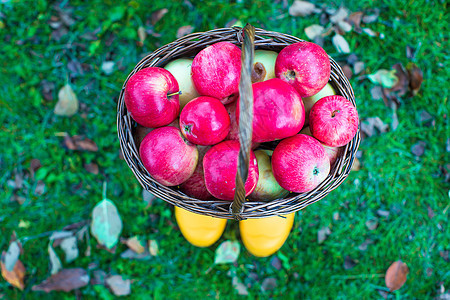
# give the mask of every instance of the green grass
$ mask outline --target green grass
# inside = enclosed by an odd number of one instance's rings
[[[106,272],[133,279],[131,299],[146,297],[171,299],[238,298],[228,273],[233,270],[242,282],[251,284],[249,298],[366,299],[381,299],[377,289],[386,289],[382,275],[393,261],[400,259],[408,264],[411,273],[402,289],[390,295],[391,299],[433,299],[442,283],[450,289],[450,274],[448,263],[440,255],[440,251],[450,250],[448,185],[439,167],[448,168],[449,158],[445,143],[449,136],[448,67],[448,11],[446,1],[343,1],[352,12],[378,7],[382,10],[378,21],[366,26],[385,34],[384,40],[352,32],[345,34],[352,50],[366,64],[366,72],[370,73],[382,68],[388,69],[397,62],[408,63],[405,51],[407,44],[418,49],[414,61],[423,71],[424,79],[420,92],[413,98],[404,97],[397,113],[400,124],[396,130],[366,138],[360,143],[362,170],[352,172],[346,181],[328,197],[298,213],[291,235],[277,255],[283,262],[282,270],[277,270],[270,264],[272,257],[261,259],[253,257],[244,249],[235,265],[213,265],[215,248],[225,239],[239,239],[237,223],[229,220],[225,235],[211,248],[201,249],[191,246],[171,224],[175,222],[171,206],[159,200],[148,209],[143,201],[141,188],[124,161],[120,160],[115,121],[116,101],[124,80],[137,62],[146,54],[174,40],[179,26],[192,25],[197,32],[222,27],[233,18],[270,30],[291,34],[306,39],[303,28],[320,21],[317,15],[293,19],[278,1],[200,1],[192,1],[193,9],[182,1],[134,1],[119,4],[114,1],[71,1],[74,23],[59,41],[52,40],[51,16],[57,15],[56,6],[66,7],[67,2],[15,1],[0,3],[0,41],[0,146],[0,184],[2,191],[0,201],[0,249],[6,250],[13,230],[20,237],[32,236],[89,218],[94,205],[102,198],[102,182],[108,182],[108,196],[117,205],[124,223],[123,237],[138,235],[158,241],[161,255],[145,262],[120,259],[120,253],[127,248],[120,244],[115,255],[96,248],[96,240],[91,239],[92,256],[82,256],[64,267],[87,267],[91,262]],[[32,292],[31,287],[49,276],[47,237],[26,242],[21,259],[27,268],[26,287],[24,291],[13,288],[4,280],[0,280],[0,294],[6,299],[75,299],[75,293],[52,293]],[[389,125],[392,117],[391,109],[370,97],[371,82],[353,77],[352,82],[361,119],[377,116]],[[81,111],[70,119],[53,115],[58,91],[69,80],[82,105]],[[96,142],[100,150],[96,154],[63,149],[60,132],[85,135]],[[138,46],[137,27],[145,26],[152,12],[160,8],[168,8],[169,12],[153,27],[162,37],[148,36],[143,46]],[[32,158],[38,158],[43,166],[33,177],[24,178],[24,188],[15,192],[6,182],[17,174],[27,173]],[[89,285],[79,291],[85,299],[113,298],[106,288]],[[42,79],[54,83],[53,100],[44,100],[41,90]],[[415,158],[410,149],[418,140],[427,142],[423,156]],[[269,276],[277,279],[277,288],[261,293],[261,283]],[[431,127],[420,123],[419,113],[425,109],[436,121]],[[101,71],[102,61],[116,61],[116,70],[109,76]],[[328,36],[323,47],[333,57],[344,60],[345,56],[337,53]],[[321,245],[317,241],[317,231],[328,225],[332,233]],[[98,163],[101,172],[96,176],[85,172],[83,165],[91,162]],[[38,179],[46,184],[45,193],[40,197],[33,193]],[[83,74],[76,74],[68,67],[75,61],[84,66]],[[358,262],[353,269],[344,269],[344,260],[347,255]],[[378,218],[379,227],[371,231],[366,228],[365,221]],[[14,192],[27,200],[22,205],[9,201]],[[99,39],[93,41],[84,39],[82,35],[96,30]],[[367,238],[374,242],[364,251],[357,249]],[[391,212],[387,218],[376,215],[379,209]],[[18,226],[20,221],[30,222],[31,226],[22,229]],[[341,1],[332,1],[326,5],[337,7]],[[428,206],[435,213],[433,218],[428,217]],[[332,219],[335,212],[339,212],[340,220]],[[256,273],[259,280],[253,280],[249,273]],[[86,245],[82,243],[79,247],[83,253]]]

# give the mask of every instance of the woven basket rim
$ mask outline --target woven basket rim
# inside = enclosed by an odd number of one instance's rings
[[[175,187],[166,187],[157,182],[148,174],[139,157],[132,130],[135,123],[128,113],[124,103],[124,89],[129,78],[138,71],[143,68],[154,66],[162,67],[172,59],[184,57],[191,57],[207,46],[220,41],[228,41],[242,47],[242,28],[238,27],[220,28],[204,32],[198,32],[187,35],[157,49],[143,58],[130,73],[124,83],[119,96],[117,108],[117,125],[119,142],[124,159],[143,188],[157,197],[162,199],[171,204],[195,213],[221,218],[233,219],[230,209],[231,202],[217,199],[211,200],[201,200],[187,196]],[[359,125],[357,133],[348,144],[342,147],[341,153],[326,179],[312,191],[305,193],[290,193],[287,197],[266,202],[246,201],[240,215],[242,219],[253,218],[260,218],[288,214],[302,209],[322,199],[341,184],[349,175],[360,141],[360,130]],[[255,28],[255,49],[273,50],[278,52],[284,47],[290,44],[305,41],[296,37],[287,34]],[[344,96],[356,107],[355,99],[352,87],[339,65],[330,56],[331,70],[330,83],[338,95]]]

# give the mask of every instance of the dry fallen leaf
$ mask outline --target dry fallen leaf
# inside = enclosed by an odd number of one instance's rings
[[[415,64],[411,62],[407,64],[406,68],[408,72],[409,76],[409,85],[413,95],[416,95],[420,88],[423,81],[423,73],[421,69]]]
[[[131,281],[128,279],[124,280],[121,275],[114,275],[110,277],[108,277],[105,281],[106,285],[109,287],[115,296],[125,296],[130,294],[131,292]]]
[[[345,21],[342,20],[340,21],[336,24],[339,29],[341,32],[342,33],[346,33],[351,31],[352,29],[352,25]]]
[[[343,72],[345,76],[349,79],[351,79],[353,75],[353,73],[349,65],[345,64],[346,65],[341,66]]]
[[[144,243],[136,236],[130,238],[125,240],[123,243],[125,243],[128,247],[129,248],[138,254],[140,254],[144,252],[145,250],[145,243]]]
[[[375,84],[379,84],[388,89],[392,88],[396,85],[399,80],[397,76],[396,75],[397,70],[389,70],[381,69],[372,74],[367,75],[367,76],[371,82]]]
[[[359,171],[361,168],[361,164],[358,158],[355,157],[354,162],[353,160],[353,164],[351,168],[352,171]]]
[[[340,7],[335,13],[330,16],[330,22],[336,24],[339,22],[344,20],[345,19],[349,16],[349,12],[347,8],[343,7]]]
[[[101,70],[107,75],[111,75],[114,71],[115,63],[114,61],[103,61],[101,66]]]
[[[146,39],[147,35],[147,33],[144,27],[143,26],[139,26],[137,32],[138,32],[139,44],[141,46],[143,45]]]
[[[4,251],[2,255],[2,260],[0,261],[2,277],[9,283],[14,286],[22,290],[23,290],[25,286],[24,283],[25,272],[26,272],[25,268],[23,264],[20,260],[17,260],[12,270],[13,271],[8,271],[3,261],[3,259]]]
[[[320,25],[316,24],[314,24],[305,28],[304,31],[306,35],[310,40],[314,40],[317,37],[321,35],[324,31],[324,27]]]
[[[361,28],[360,26],[363,14],[363,12],[355,12],[351,14],[350,15],[348,18],[349,23],[353,25],[354,27],[354,31],[360,33],[361,33]]]
[[[88,172],[92,174],[97,175],[99,172],[99,168],[97,164],[93,162],[92,163],[86,164],[84,164],[84,169]]]
[[[350,53],[350,47],[348,43],[345,38],[341,35],[339,34],[337,34],[332,37],[332,42],[336,49],[339,53]]]
[[[237,291],[239,295],[246,296],[248,295],[248,291],[246,286],[241,282],[237,276],[233,276],[232,279],[232,285],[236,291]]]
[[[159,253],[159,248],[158,244],[156,240],[149,240],[149,247],[148,245],[149,253],[153,256],[157,256]]]
[[[50,261],[50,273],[53,275],[58,273],[62,268],[62,264],[60,259],[52,246],[52,242],[50,242],[48,246],[48,250]]]
[[[118,211],[116,207],[112,201],[105,198],[96,205],[93,210],[92,213],[91,232],[94,237],[96,237],[97,241],[108,249],[112,249],[117,243],[122,229],[122,222]]]
[[[380,13],[380,10],[377,8],[371,11],[367,14],[362,17],[362,21],[367,24],[367,23],[371,23],[375,22],[378,18]]]
[[[7,271],[13,271],[15,265],[19,258],[21,252],[21,248],[18,241],[12,241],[9,246],[7,251],[2,258],[2,260],[5,265]]]
[[[377,129],[380,133],[384,133],[388,130],[389,126],[382,121],[379,117],[369,117],[371,118],[367,118],[362,122],[361,123],[361,131],[363,131],[369,137],[375,134],[375,129]]]
[[[75,135],[71,137],[67,134],[65,134],[63,143],[64,147],[65,147],[70,150],[76,150],[85,151],[96,152],[98,151],[98,147],[95,142],[88,138],[83,137],[79,135]]]
[[[278,286],[276,278],[272,277],[269,277],[264,279],[261,285],[261,290],[264,292],[274,290]]]
[[[239,256],[240,252],[240,245],[238,241],[229,241],[229,240],[221,243],[218,247],[215,252],[215,259],[214,263],[216,264],[233,263],[236,261]]]
[[[369,28],[362,28],[362,32],[363,32],[372,37],[376,37],[378,34],[376,32]]]
[[[395,262],[387,269],[385,277],[385,281],[386,285],[390,290],[391,292],[399,289],[403,286],[407,279],[407,274],[409,273],[409,269],[407,265],[401,261],[400,260]]]
[[[376,229],[378,226],[378,221],[375,219],[371,219],[367,221],[366,220],[365,224],[367,228],[371,231]]]
[[[368,247],[368,245],[375,243],[371,240],[369,239],[366,239],[362,244],[358,246],[358,249],[362,251],[366,251]]]
[[[57,115],[70,117],[77,113],[79,107],[79,103],[76,95],[73,90],[69,84],[67,84],[61,88],[58,94],[58,101],[54,109],[54,113]]]
[[[151,18],[151,24],[154,25],[168,12],[168,9],[166,8],[162,8],[164,9],[160,9],[152,13]]]
[[[60,246],[63,251],[64,251],[65,255],[65,260],[68,264],[69,263],[75,260],[79,255],[79,251],[77,245],[77,238],[74,236],[70,237],[68,237],[62,240]]]
[[[411,151],[414,155],[419,157],[423,155],[425,150],[426,142],[422,141],[420,141],[416,143],[411,147]]]
[[[327,225],[326,227],[322,227],[318,232],[318,242],[319,244],[323,243],[326,239],[331,233],[331,231],[329,227]]]
[[[180,38],[184,36],[193,32],[194,28],[194,27],[190,25],[185,25],[187,26],[183,26],[179,28],[178,29],[176,35],[177,38]]]
[[[374,100],[379,100],[383,99],[383,92],[382,87],[377,85],[378,86],[373,86],[370,90],[371,98]]]
[[[313,13],[313,11],[314,13],[316,8],[314,4],[306,1],[302,1],[296,0],[289,8],[289,14],[294,17],[299,16],[304,17],[309,15]]]
[[[89,282],[89,276],[85,270],[81,268],[71,268],[69,269],[62,269],[61,271],[45,280],[41,283],[32,287],[32,291],[43,291],[48,293],[52,291],[63,291],[68,292],[86,286]]]
[[[357,264],[357,261],[353,260],[350,256],[346,255],[348,256],[345,256],[344,261],[344,269],[347,270],[354,268]]]

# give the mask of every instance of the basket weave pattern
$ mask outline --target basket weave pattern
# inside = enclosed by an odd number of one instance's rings
[[[225,41],[242,46],[242,29],[235,27],[211,30],[211,31],[190,34],[160,48],[144,58],[138,63],[125,81],[118,100],[117,119],[118,135],[122,152],[125,160],[142,186],[157,197],[162,199],[171,204],[196,213],[222,218],[233,219],[230,209],[230,201],[214,200],[206,201],[193,198],[182,193],[175,187],[166,187],[155,181],[147,172],[139,156],[139,152],[133,137],[133,129],[136,124],[127,111],[124,101],[124,88],[129,78],[141,69],[148,67],[162,67],[173,59],[184,57],[192,57],[206,47],[215,43]],[[240,217],[244,219],[249,218],[260,218],[286,214],[300,210],[320,200],[337,187],[346,179],[351,169],[360,140],[360,130],[358,129],[356,136],[344,147],[338,159],[332,168],[329,175],[320,185],[310,192],[298,194],[293,192],[283,199],[279,199],[268,202],[257,202],[249,201],[245,202]],[[278,52],[287,45],[304,41],[296,37],[276,32],[255,29],[255,49],[272,50]],[[349,100],[356,107],[353,90],[351,86],[338,64],[330,57],[331,68],[330,82],[336,92]]]

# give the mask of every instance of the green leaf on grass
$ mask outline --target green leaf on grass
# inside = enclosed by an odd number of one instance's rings
[[[57,115],[70,117],[77,113],[79,107],[79,103],[76,95],[73,90],[69,84],[67,84],[61,88],[58,94],[58,101],[54,109],[54,113]]]
[[[122,228],[122,222],[120,216],[116,207],[111,200],[105,198],[97,204],[94,208],[92,214],[91,231],[92,235],[96,238],[98,242],[104,246],[109,249],[113,248],[117,244]]]
[[[226,241],[219,245],[220,246],[216,249],[215,256],[215,264],[219,264],[232,263],[236,261],[240,253],[240,245],[238,241]]]
[[[381,69],[376,72],[372,74],[369,74],[368,77],[372,82],[372,83],[381,85],[386,88],[390,88],[394,87],[397,83],[399,79],[398,78],[395,74],[397,72],[394,69],[389,71],[384,69]]]

